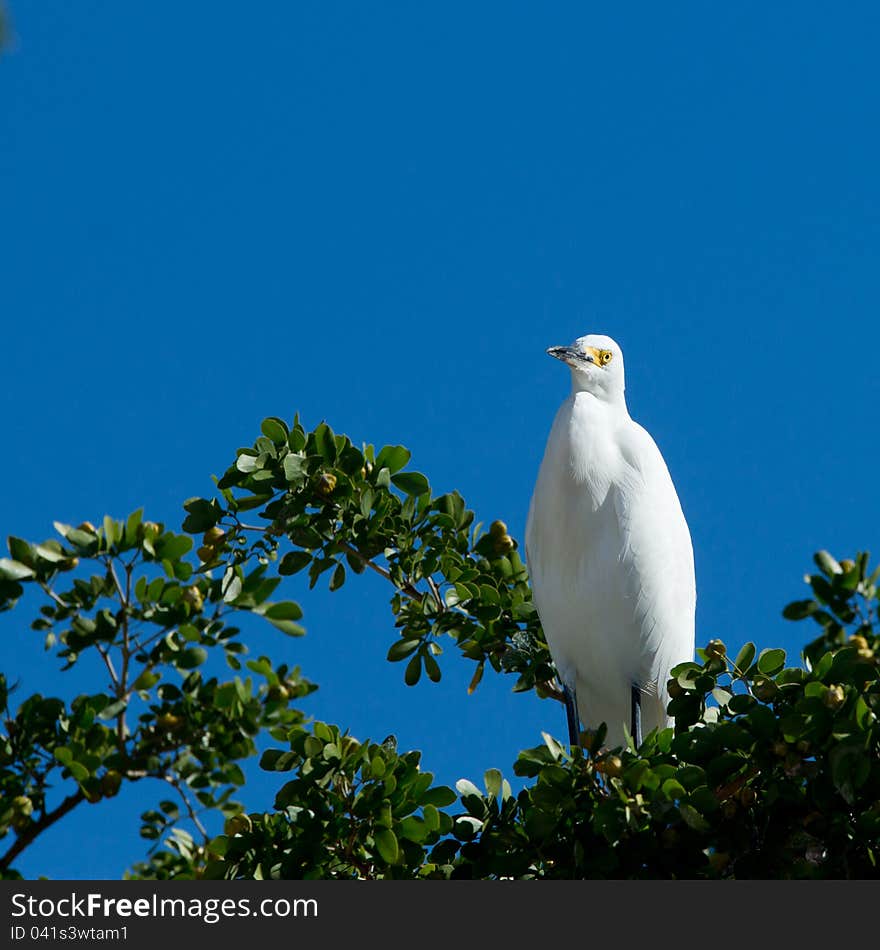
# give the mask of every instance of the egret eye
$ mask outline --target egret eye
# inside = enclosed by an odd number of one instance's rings
[[[601,352],[600,357],[600,361],[602,365],[607,365],[611,360],[613,356],[612,352],[607,350]]]

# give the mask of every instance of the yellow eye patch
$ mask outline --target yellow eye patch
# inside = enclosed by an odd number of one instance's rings
[[[592,355],[595,362],[602,366],[608,365],[613,357],[613,353],[609,350],[603,350],[593,347],[585,347],[584,349],[585,353]]]

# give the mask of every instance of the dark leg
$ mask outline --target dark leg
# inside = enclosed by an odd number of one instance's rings
[[[563,685],[563,690],[565,702],[567,722],[569,734],[569,741],[571,746],[580,746],[580,725],[577,707],[576,693],[574,688]]]
[[[642,740],[641,715],[641,689],[634,684],[631,688],[631,733],[636,749],[640,747]]]

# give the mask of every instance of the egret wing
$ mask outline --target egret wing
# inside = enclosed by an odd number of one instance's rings
[[[625,594],[632,602],[641,641],[641,659],[640,681],[643,686],[663,688],[671,666],[693,657],[694,641],[695,585],[691,539],[679,500],[664,460],[652,437],[640,426],[632,422],[621,431],[620,447],[625,464],[615,495],[615,507],[620,524],[623,547],[620,556]]]

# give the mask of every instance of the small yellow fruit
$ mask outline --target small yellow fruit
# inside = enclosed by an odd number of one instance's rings
[[[675,699],[685,695],[686,692],[677,679],[672,678],[667,681],[667,691],[670,698]]]
[[[170,712],[166,712],[159,715],[156,720],[156,724],[161,730],[169,732],[174,732],[180,729],[184,722],[183,718]]]
[[[17,814],[25,816],[31,815],[33,811],[33,801],[27,796],[21,795],[14,798],[13,797],[12,804],[13,811]]]
[[[874,651],[868,648],[857,649],[857,656],[860,661],[867,662],[873,661],[875,656]]]
[[[858,650],[869,649],[869,644],[866,638],[861,635],[852,635],[849,640],[849,645],[857,649]]]
[[[252,831],[252,821],[248,815],[243,813],[241,813],[228,817],[224,824],[224,833],[228,836],[233,836],[247,832]]]
[[[843,688],[838,685],[832,685],[827,689],[822,698],[826,707],[832,710],[837,710],[845,703],[845,693]]]
[[[185,589],[182,596],[182,600],[187,603],[196,611],[200,611],[203,607],[204,599],[202,594],[199,588],[195,586],[190,586]]]
[[[753,788],[745,786],[739,791],[739,799],[742,804],[747,807],[751,805],[756,801],[757,795]]]
[[[226,533],[220,526],[214,525],[203,533],[203,544],[208,547],[217,545],[226,537]]]
[[[839,562],[841,568],[843,572],[847,573],[853,570],[856,566],[855,562],[850,559],[844,559]]]
[[[602,773],[610,777],[618,777],[622,774],[623,768],[623,764],[620,758],[614,754],[601,760],[597,765],[597,770]]]
[[[580,743],[582,748],[589,752],[598,751],[595,747],[597,735],[596,730],[592,729],[585,729],[580,734]]]
[[[514,549],[514,542],[511,536],[505,533],[505,534],[496,537],[493,544],[493,549],[496,553],[501,554],[507,553]]]
[[[215,548],[208,546],[198,547],[197,554],[201,562],[207,564],[214,560],[217,555]]]
[[[113,797],[118,793],[121,786],[122,778],[121,774],[115,770],[108,770],[101,779],[101,791],[105,797]]]
[[[500,520],[494,520],[490,526],[489,531],[490,536],[494,538],[498,538],[507,534],[508,532],[506,523]]]
[[[762,679],[755,682],[753,688],[753,692],[756,698],[762,702],[768,702],[774,698],[778,692],[778,687],[774,681],[770,679]]]
[[[705,649],[706,656],[712,659],[720,659],[726,655],[726,646],[719,638],[710,640]]]
[[[327,497],[331,495],[335,489],[337,484],[337,477],[332,473],[323,473],[320,477],[316,486],[316,491],[322,496]]]
[[[287,688],[284,684],[276,684],[269,687],[267,691],[267,698],[272,701],[287,701],[290,696],[289,690]]]

